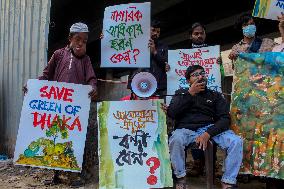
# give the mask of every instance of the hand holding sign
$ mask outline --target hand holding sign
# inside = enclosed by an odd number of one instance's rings
[[[149,42],[148,46],[150,49],[151,54],[156,55],[157,53],[157,51],[154,40],[152,39],[150,39]]]
[[[97,90],[96,89],[92,89],[88,94],[91,99],[94,100],[96,99],[98,94],[97,95]]]

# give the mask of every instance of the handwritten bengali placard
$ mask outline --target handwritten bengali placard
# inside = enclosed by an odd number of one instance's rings
[[[99,141],[99,154],[100,168],[99,175],[100,179],[99,184],[100,188],[146,189],[155,188],[169,187],[173,184],[167,139],[166,118],[164,113],[160,107],[162,100],[135,100],[131,101],[120,101],[102,102],[98,104]]]
[[[104,36],[101,42],[101,67],[132,67],[136,68],[141,67],[150,67],[150,53],[148,48],[148,44],[150,37],[150,5],[152,4],[148,3],[134,3],[111,6],[106,8],[104,14],[103,28],[103,32]]]
[[[83,156],[88,123],[88,119],[90,106],[90,99],[87,94],[91,91],[91,86],[74,84],[32,79],[27,81],[28,92],[24,98],[20,121],[14,157],[15,164],[20,165],[39,167],[76,172],[80,172],[82,168]]]
[[[220,45],[206,47],[200,48],[188,49],[168,50],[168,57],[169,63],[171,68],[169,72],[167,72],[167,94],[172,95],[176,92],[175,91],[181,88],[185,88],[189,87],[185,77],[186,69],[190,66],[195,65],[199,65],[203,67],[206,73],[207,80],[207,88],[221,92],[221,79],[220,66],[217,62],[217,60],[220,56]],[[171,98],[167,98],[167,103],[169,102]]]
[[[254,8],[253,13],[252,15],[256,17],[265,18],[275,20],[277,20],[277,16],[281,16],[281,12],[284,12],[284,0],[256,0]]]

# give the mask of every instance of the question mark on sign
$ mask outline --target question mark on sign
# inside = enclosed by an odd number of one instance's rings
[[[149,167],[150,165],[150,170],[148,171],[152,174],[147,178],[147,183],[151,185],[155,185],[157,182],[157,178],[154,174],[156,169],[160,167],[160,161],[159,159],[155,157],[153,157],[149,158],[146,162],[146,163]]]
[[[135,61],[135,65],[137,61],[136,57],[139,55],[140,51],[139,49],[134,49],[133,52],[134,53],[133,57]]]

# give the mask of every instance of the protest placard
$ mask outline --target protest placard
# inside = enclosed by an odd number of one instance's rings
[[[90,99],[87,94],[91,91],[91,86],[42,80],[31,79],[27,81],[28,92],[24,98],[21,115],[15,151],[14,154],[14,162],[18,165],[24,165],[76,172],[80,172],[82,167],[84,149],[88,123],[90,104]]]
[[[134,3],[111,6],[106,8],[104,13],[103,30],[103,34],[104,36],[101,43],[101,67],[130,67],[134,68],[143,67],[150,67],[150,52],[148,47],[148,43],[150,38],[150,5],[152,4],[148,3]]]

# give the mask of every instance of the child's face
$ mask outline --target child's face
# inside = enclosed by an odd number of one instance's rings
[[[86,54],[86,46],[88,38],[88,34],[86,33],[84,33],[80,32],[82,33],[77,33],[73,35],[73,36],[69,38],[70,43],[70,47],[72,48],[75,55],[79,57],[80,57]]]

